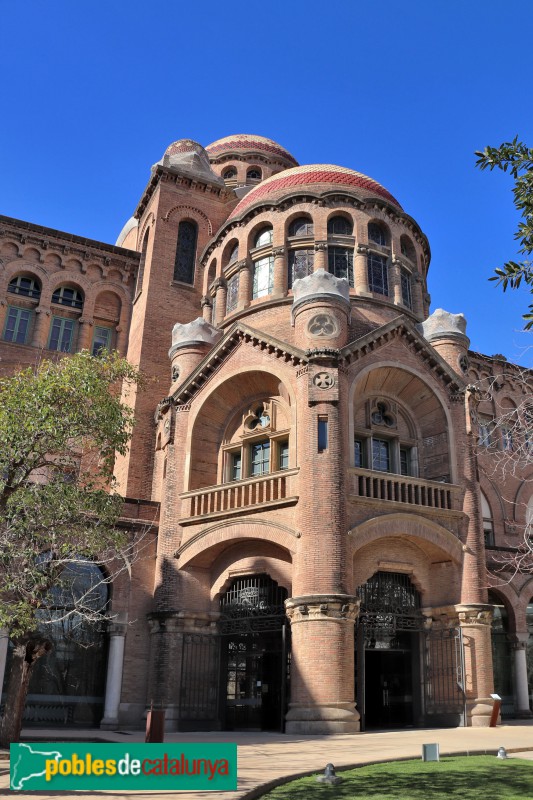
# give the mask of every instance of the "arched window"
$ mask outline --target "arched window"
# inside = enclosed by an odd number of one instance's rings
[[[175,281],[178,281],[189,284],[193,284],[198,230],[198,226],[194,221],[188,220],[183,220],[179,223],[178,230],[178,236],[173,277]]]
[[[134,295],[134,299],[142,290],[144,273],[146,258],[147,251],[149,240],[150,229],[149,226],[145,233],[143,240],[139,265],[137,273],[136,283]]]
[[[83,309],[83,297],[80,291],[74,288],[63,285],[57,288],[52,295],[52,303],[58,304],[79,310]]]
[[[353,257],[353,250],[349,248],[330,246],[328,249],[328,271],[338,278],[343,278],[347,280],[350,287],[354,288]]]
[[[262,177],[262,173],[260,169],[256,167],[248,169],[247,174],[247,181],[254,182],[261,181]]]
[[[388,296],[389,292],[388,285],[388,275],[387,258],[372,252],[368,254],[367,261],[368,281],[369,291]]]
[[[32,299],[36,300],[40,298],[41,290],[40,284],[35,278],[27,276],[19,275],[12,279],[9,283],[8,288],[8,292]]]
[[[288,234],[290,237],[297,236],[310,236],[314,234],[314,224],[311,218],[305,217],[299,217],[291,222],[289,227]]]
[[[223,179],[226,180],[231,180],[236,178],[237,176],[237,171],[235,167],[228,167],[223,173]]]
[[[411,273],[405,268],[401,267],[400,270],[401,293],[403,305],[412,310],[412,282]]]
[[[39,630],[54,643],[52,651],[36,663],[30,684],[26,710],[32,716],[32,706],[49,706],[51,716],[57,710],[64,715],[63,719],[57,718],[56,722],[93,726],[99,724],[103,715],[106,668],[107,647],[104,617],[107,611],[109,596],[107,581],[100,568],[91,561],[81,558],[65,567],[59,583],[52,588],[48,605],[39,610]],[[89,615],[98,619],[87,621]],[[81,612],[81,608],[87,609],[85,614]]]
[[[485,546],[494,546],[494,530],[493,517],[490,505],[484,493],[481,491],[481,503],[483,527],[485,542]]]
[[[408,258],[411,262],[416,263],[416,252],[413,243],[409,237],[403,234],[400,239],[400,243],[401,253],[404,257]]]
[[[236,309],[238,301],[239,285],[240,272],[236,272],[227,282],[226,314],[230,314]]]
[[[257,248],[265,246],[272,243],[273,237],[273,231],[272,227],[266,227],[262,228],[256,236],[254,246]]]
[[[335,216],[329,219],[327,225],[327,231],[328,235],[344,235],[348,236],[352,235],[353,229],[353,225],[352,221],[343,216]]]
[[[230,254],[228,263],[230,264],[234,262],[238,259],[239,247],[237,243],[233,248]]]
[[[387,246],[387,235],[384,228],[380,224],[376,223],[368,223],[368,237],[369,241],[382,246]]]

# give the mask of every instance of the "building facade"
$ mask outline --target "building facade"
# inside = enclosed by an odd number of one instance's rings
[[[149,389],[128,398],[138,419],[127,456],[117,459],[116,474],[124,501],[124,525],[150,524],[141,557],[109,595],[109,629],[90,633],[95,645],[81,652],[60,642],[34,677],[26,714],[30,723],[142,727],[149,705],[164,708],[169,730],[196,730],[253,728],[301,733],[356,732],[376,728],[489,723],[494,687],[504,695],[504,713],[529,715],[528,621],[533,621],[533,583],[528,574],[502,571],[502,560],[518,547],[533,509],[528,482],[533,466],[508,472],[504,484],[495,479],[495,456],[519,445],[510,428],[531,395],[531,376],[503,359],[470,352],[464,316],[439,309],[430,314],[427,281],[430,246],[418,224],[382,185],[351,169],[325,164],[300,166],[283,146],[260,136],[234,135],[204,147],[188,139],[172,143],[155,167],[137,207],[113,246],[4,217],[0,218],[1,369],[9,371],[53,353],[114,347],[149,376]],[[503,408],[510,425],[494,425]]]

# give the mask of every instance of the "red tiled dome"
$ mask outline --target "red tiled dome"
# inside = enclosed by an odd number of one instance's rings
[[[247,153],[258,152],[269,156],[273,156],[281,158],[286,161],[297,166],[298,162],[287,150],[277,143],[270,139],[260,136],[244,134],[237,134],[217,140],[205,148],[212,160],[224,154],[237,153]]]
[[[177,154],[195,152],[199,153],[205,149],[200,144],[191,139],[181,139],[170,144],[165,151],[165,156],[171,156]]]
[[[401,205],[385,188],[368,176],[350,169],[328,164],[314,164],[289,169],[268,178],[254,188],[240,201],[231,214],[230,219],[238,216],[246,209],[259,201],[267,198],[278,199],[289,193],[296,188],[301,187],[316,188],[348,187],[356,189],[364,197],[378,197],[386,200],[401,209]]]

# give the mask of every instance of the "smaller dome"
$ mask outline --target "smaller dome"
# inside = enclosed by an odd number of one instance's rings
[[[223,180],[213,172],[210,165],[209,158],[206,151],[203,146],[191,139],[181,139],[170,144],[167,148],[162,158],[155,166],[159,165],[177,170],[189,177],[208,181],[223,186],[224,184]]]
[[[283,147],[274,141],[265,137],[246,134],[236,134],[215,141],[206,147],[208,153],[211,161],[218,160],[221,156],[233,154],[240,155],[247,153],[259,153],[267,157],[279,158],[292,166],[298,166],[296,159]]]
[[[115,246],[121,247],[128,234],[134,229],[138,227],[138,220],[132,216],[125,224],[122,229],[116,241]]]

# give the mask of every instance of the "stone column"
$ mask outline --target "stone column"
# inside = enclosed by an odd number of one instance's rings
[[[403,301],[401,287],[401,273],[402,263],[395,255],[391,261],[390,273],[391,281],[391,286],[392,292],[389,292],[389,297],[392,293],[392,298],[397,305],[403,305]]]
[[[489,725],[493,702],[490,696],[493,691],[493,678],[491,633],[492,607],[486,604],[477,603],[456,605],[460,627],[463,632],[465,671],[465,685],[467,716],[467,724],[476,727],[485,727]]]
[[[315,248],[314,267],[314,271],[321,269],[329,272],[328,255],[328,246],[327,241],[315,241],[314,250]]]
[[[35,311],[35,319],[32,337],[31,345],[40,348],[46,348],[48,340],[50,317],[51,319],[51,313],[49,309],[42,307],[38,307]]]
[[[367,246],[359,244],[356,248],[354,255],[354,282],[356,294],[365,296],[369,294],[368,283],[368,276],[367,259],[369,250]]]
[[[127,627],[127,614],[125,612],[119,613],[109,626],[110,640],[106,684],[104,715],[100,727],[104,729],[110,729],[118,724],[118,715],[121,693],[124,656],[125,638]]]
[[[8,648],[9,638],[9,633],[7,629],[0,629],[0,701],[1,697],[3,683],[4,679]]]
[[[528,633],[521,634],[517,633],[515,642],[513,643],[515,675],[515,713],[518,718],[530,718],[532,715],[530,708],[528,679],[527,656]]]
[[[216,304],[215,309],[216,317],[213,325],[217,327],[221,324],[225,317],[226,313],[227,289],[227,284],[225,279],[218,277],[213,284],[216,292]]]
[[[291,624],[291,700],[286,718],[286,732],[292,734],[357,733],[360,729],[360,717],[355,707],[354,696],[354,622],[358,614],[359,602],[356,597],[342,594],[317,594],[290,598],[286,603],[286,612]]]
[[[285,247],[281,246],[279,247],[274,247],[272,252],[274,257],[273,280],[273,288],[272,297],[283,297],[287,292],[287,287],[288,283],[287,278],[287,268],[286,251]]]
[[[252,294],[252,265],[245,258],[240,264],[239,280],[238,309],[243,309],[249,306]]]

